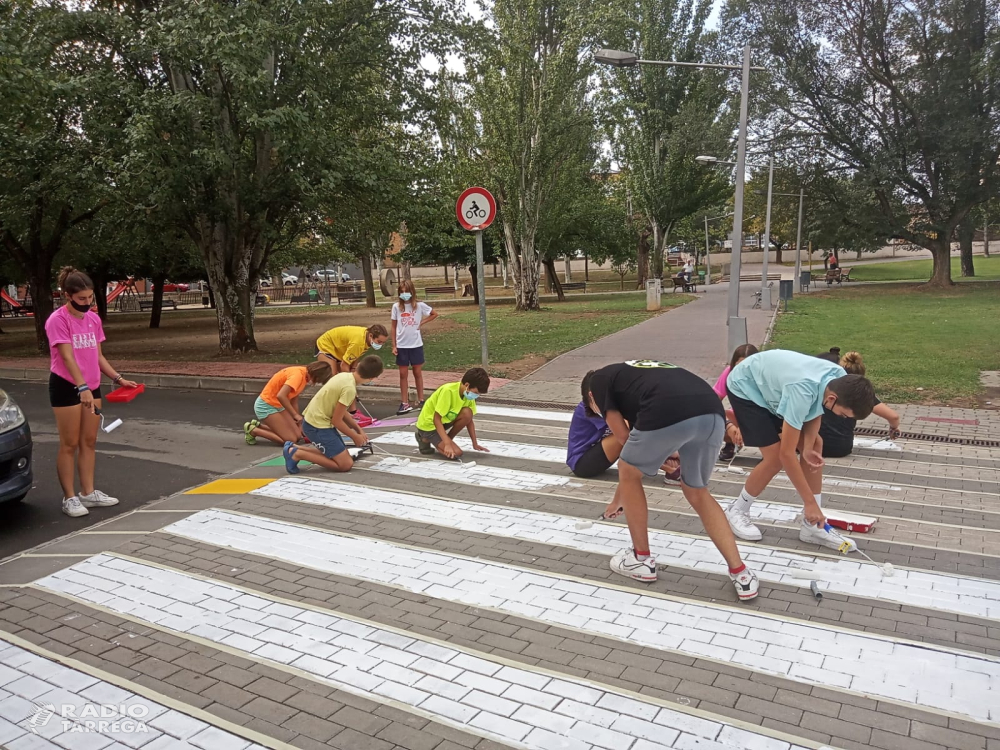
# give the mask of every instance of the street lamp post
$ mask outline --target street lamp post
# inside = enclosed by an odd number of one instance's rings
[[[801,292],[801,240],[803,217],[804,187],[800,187],[799,199],[798,220],[796,247],[796,252],[795,273],[793,283],[793,291],[797,293]]]
[[[768,285],[768,269],[770,246],[770,230],[774,167],[774,159],[772,154],[769,158],[769,174],[766,206],[765,233],[763,249],[763,258],[761,288],[761,307],[766,310],[771,310],[771,289]]]
[[[727,316],[729,348],[730,353],[737,347],[747,342],[746,319],[739,317],[739,282],[740,256],[742,247],[743,193],[745,177],[745,162],[747,131],[749,76],[751,70],[765,70],[750,65],[751,49],[749,45],[743,47],[742,64],[738,66],[712,63],[699,63],[671,61],[643,60],[633,53],[618,50],[602,49],[595,53],[595,61],[617,67],[629,67],[641,64],[675,67],[709,68],[741,71],[741,99],[736,169],[736,182],[733,218],[733,246]]]

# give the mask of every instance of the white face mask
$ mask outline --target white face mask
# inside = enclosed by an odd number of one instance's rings
[[[383,344],[381,343],[375,342],[371,342],[373,343],[371,345],[373,349],[378,350],[382,348]]]

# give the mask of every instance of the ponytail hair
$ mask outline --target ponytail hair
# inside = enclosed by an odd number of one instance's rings
[[[839,362],[840,366],[844,368],[847,373],[851,374],[864,376],[866,373],[866,366],[861,355],[855,351],[844,353]]]
[[[93,290],[94,286],[92,281],[87,274],[70,266],[62,267],[58,275],[58,285],[63,293],[67,296],[72,296],[80,292],[88,290]]]
[[[367,328],[367,333],[373,340],[381,336],[388,338],[388,332],[384,325],[380,324],[373,324]]]

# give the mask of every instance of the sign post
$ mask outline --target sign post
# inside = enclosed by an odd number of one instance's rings
[[[464,191],[457,201],[456,208],[457,219],[464,229],[475,232],[475,241],[481,341],[481,358],[484,369],[488,366],[488,340],[486,316],[486,302],[483,243],[482,234],[483,230],[491,225],[496,215],[496,204],[492,195],[485,188],[473,187]]]

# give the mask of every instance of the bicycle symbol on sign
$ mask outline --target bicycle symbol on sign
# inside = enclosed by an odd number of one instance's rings
[[[470,208],[465,213],[466,219],[473,219],[475,218],[484,219],[488,216],[486,211],[478,207],[476,201],[472,201]]]

